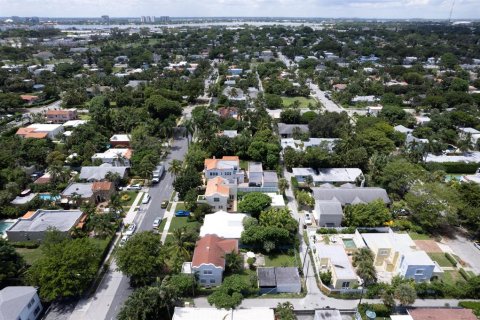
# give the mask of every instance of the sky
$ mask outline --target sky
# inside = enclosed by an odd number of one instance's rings
[[[0,16],[8,16],[71,17],[98,17],[105,14],[114,17],[163,16],[180,17],[226,17],[230,16],[255,17],[317,17],[340,18],[369,18],[404,19],[413,18],[448,19],[453,2],[455,1],[452,17],[454,19],[480,19],[480,0],[0,0]]]

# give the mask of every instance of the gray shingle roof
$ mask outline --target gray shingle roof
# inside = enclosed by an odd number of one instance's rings
[[[124,177],[128,167],[114,167],[110,165],[104,166],[104,164],[100,166],[86,166],[81,168],[80,179],[90,181],[97,181],[105,179],[108,172],[118,173],[122,177]]]
[[[36,288],[29,286],[10,286],[0,290],[0,320],[12,320],[17,319],[21,312],[27,305],[30,301],[36,294]]]
[[[297,284],[300,282],[300,278],[298,270],[296,267],[276,267],[275,269],[275,273],[277,285],[284,285]]]
[[[93,183],[88,182],[90,183],[73,183],[67,186],[63,192],[62,193],[63,196],[72,196],[75,194],[79,195],[82,198],[90,198],[93,194],[92,187]]]
[[[259,287],[276,287],[275,272],[274,268],[257,268],[257,275],[258,279]]]
[[[330,188],[316,187],[312,189],[315,200],[323,201],[328,200],[335,200],[339,201],[342,205],[356,203],[368,203],[378,199],[382,200],[385,203],[390,203],[390,200],[385,189],[373,187],[361,188]]]

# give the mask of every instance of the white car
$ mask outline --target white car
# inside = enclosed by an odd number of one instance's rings
[[[134,223],[132,223],[127,229],[125,233],[126,236],[132,236],[136,229],[136,224]]]
[[[128,235],[124,235],[121,239],[119,243],[119,246],[122,247],[124,246],[127,241],[128,241],[129,237]]]
[[[151,197],[149,194],[145,194],[145,195],[142,200],[142,204],[146,204],[150,201]]]
[[[139,184],[133,184],[135,185],[131,185],[127,186],[127,190],[141,190],[142,188],[143,187]]]
[[[307,225],[311,225],[312,223],[312,221],[310,213],[305,213],[304,224]]]
[[[159,226],[162,220],[159,216],[158,218],[155,219],[153,223],[153,229],[158,229]]]

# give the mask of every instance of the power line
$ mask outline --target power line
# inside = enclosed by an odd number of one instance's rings
[[[452,15],[455,3],[456,0],[453,0],[449,16],[449,22],[451,22]]]

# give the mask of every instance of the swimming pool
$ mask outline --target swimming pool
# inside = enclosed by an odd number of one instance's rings
[[[342,240],[344,244],[345,248],[350,249],[355,249],[356,247],[355,243],[353,239],[343,238]]]
[[[38,197],[43,200],[46,201],[52,201],[59,200],[60,198],[60,196],[55,197],[48,193],[42,193],[44,194],[39,194]]]
[[[0,221],[0,235],[3,235],[8,228],[12,225],[13,225],[14,222],[4,221]]]

